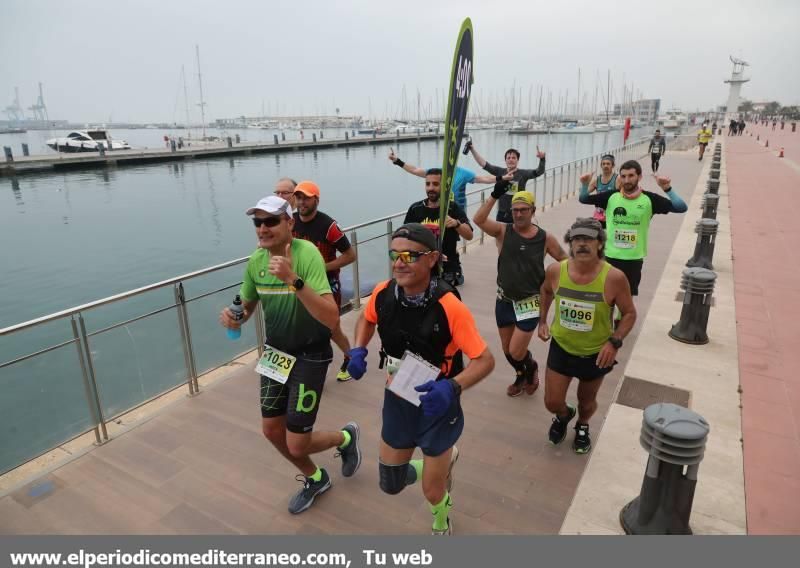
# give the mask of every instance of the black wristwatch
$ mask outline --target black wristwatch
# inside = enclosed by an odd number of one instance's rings
[[[293,283],[292,285],[296,292],[302,290],[305,284],[302,278],[298,277]]]
[[[623,341],[620,339],[616,338],[612,336],[613,337],[609,337],[608,341],[614,348],[619,349],[623,346]]]
[[[461,397],[462,387],[455,379],[449,378],[448,381],[450,382],[453,389],[457,397]]]

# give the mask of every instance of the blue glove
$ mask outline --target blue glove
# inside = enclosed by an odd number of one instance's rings
[[[432,380],[415,387],[415,391],[428,393],[421,396],[420,400],[424,415],[430,417],[435,417],[442,416],[449,408],[456,396],[453,386],[449,380]]]
[[[349,360],[347,370],[351,377],[357,380],[361,379],[366,372],[367,368],[367,364],[366,357],[369,351],[364,347],[355,347],[348,352]]]

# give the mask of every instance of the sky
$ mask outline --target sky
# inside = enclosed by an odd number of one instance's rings
[[[800,3],[795,0],[616,1],[612,2],[519,0],[505,3],[465,0],[383,2],[358,0],[285,2],[261,0],[157,0],[92,2],[79,0],[4,0],[0,28],[0,111],[13,102],[15,85],[20,88],[20,101],[25,108],[35,103],[41,81],[50,118],[82,122],[184,122],[187,101],[193,123],[199,120],[196,44],[199,48],[207,120],[238,116],[327,114],[400,117],[405,99],[407,116],[416,117],[418,90],[423,116],[441,107],[459,27],[465,16],[472,19],[475,36],[474,75],[471,115],[509,97],[514,85],[526,114],[531,90],[535,107],[539,86],[556,101],[568,91],[574,105],[580,68],[582,100],[591,107],[597,76],[603,93],[610,69],[615,102],[621,100],[623,83],[645,98],[661,98],[663,109],[703,110],[726,104],[731,66],[729,54],[747,60],[749,81],[742,88],[742,97],[756,101],[777,100],[783,104],[800,104]],[[186,69],[188,100],[184,97],[180,66]]]

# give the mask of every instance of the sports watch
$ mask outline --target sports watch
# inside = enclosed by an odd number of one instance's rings
[[[295,291],[299,291],[303,288],[305,284],[302,278],[298,277],[298,278],[294,280],[293,285],[292,285],[295,290]]]
[[[607,340],[614,348],[619,349],[623,346],[623,340],[619,339],[612,336]]]

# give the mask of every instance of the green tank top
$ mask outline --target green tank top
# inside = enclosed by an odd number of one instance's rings
[[[605,257],[623,260],[635,260],[644,259],[647,255],[647,242],[650,222],[653,214],[651,200],[644,192],[634,199],[626,199],[621,192],[616,192],[609,198],[606,210],[607,240],[605,252]]]
[[[568,272],[568,259],[560,262],[560,274],[558,287],[554,300],[556,311],[551,330],[551,335],[566,352],[578,356],[597,355],[613,332],[612,323],[612,306],[606,303],[603,295],[607,276],[611,265],[605,262],[598,276],[590,284],[582,285],[574,283],[570,278]]]

